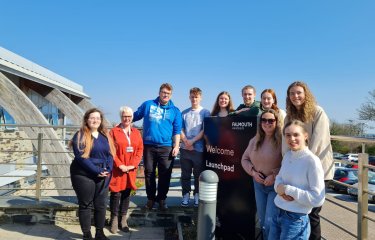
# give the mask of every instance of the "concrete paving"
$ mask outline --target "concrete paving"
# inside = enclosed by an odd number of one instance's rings
[[[59,226],[48,224],[23,225],[19,224],[5,224],[0,226],[0,239],[9,240],[45,240],[52,239],[71,240],[75,240],[82,239],[82,235],[81,230],[79,225],[71,225]],[[165,240],[164,228],[160,227],[138,227],[136,228],[131,228],[129,233],[125,233],[120,231],[116,234],[111,233],[106,229],[104,229],[104,234],[112,240],[119,239],[125,239],[129,240],[136,239],[140,240],[142,239],[146,240],[150,239],[155,240]],[[92,226],[92,233],[94,237],[95,231],[96,230]]]
[[[349,240],[356,239],[357,231],[357,214],[348,211],[332,203],[332,201],[351,209],[356,210],[356,204],[354,199],[347,195],[341,194],[335,195],[327,191],[326,200],[321,213],[322,234],[323,239],[334,240]],[[79,225],[62,225],[57,226],[52,224],[38,224],[33,225],[17,224],[4,224],[0,225],[0,240],[4,240],[45,239],[83,239]],[[144,226],[132,228],[130,233],[120,232],[116,234],[112,234],[105,228],[105,234],[111,239],[151,239],[156,240],[161,239],[165,239],[165,229],[162,227],[153,227]],[[167,204],[174,209],[180,209],[181,193],[180,187],[177,180],[172,180],[169,195],[168,193]],[[138,208],[144,205],[147,201],[144,191],[138,191],[136,196],[131,197],[131,207]],[[375,223],[371,221],[368,222],[369,239],[375,239]],[[375,205],[369,205],[369,217],[375,219]],[[93,236],[96,229],[92,228]]]

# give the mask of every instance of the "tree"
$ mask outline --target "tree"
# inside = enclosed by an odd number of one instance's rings
[[[346,123],[339,123],[333,120],[332,119],[330,127],[330,131],[331,135],[339,135],[356,137],[364,134],[364,125],[353,120],[348,120],[348,122]],[[332,143],[332,147],[334,152],[345,153],[352,152],[356,152],[360,151],[361,145],[362,144],[349,142],[335,141],[334,140],[330,143]]]
[[[365,124],[364,123],[360,123],[353,120],[348,120],[348,123],[339,123],[333,120],[334,121],[331,121],[330,131],[331,135],[336,135],[355,136],[362,136],[364,133]]]
[[[375,90],[371,90],[373,91],[369,91],[370,97],[367,98],[368,101],[367,102],[362,104],[360,108],[360,109],[357,110],[359,114],[359,119],[362,120],[371,121],[375,121]]]

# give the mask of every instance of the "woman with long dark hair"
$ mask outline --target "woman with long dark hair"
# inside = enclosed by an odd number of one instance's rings
[[[219,93],[216,99],[215,103],[211,112],[211,116],[224,117],[226,117],[229,113],[234,111],[234,109],[232,99],[228,91],[223,91]]]
[[[262,231],[263,239],[267,240],[269,236],[271,221],[277,212],[274,200],[276,196],[276,193],[274,189],[274,182],[280,168],[282,159],[281,150],[281,128],[279,116],[273,109],[268,109],[261,113],[256,136],[251,139],[247,148],[242,157],[241,163],[246,173],[253,177],[256,205]]]

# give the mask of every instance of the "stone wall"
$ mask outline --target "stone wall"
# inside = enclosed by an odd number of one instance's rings
[[[0,129],[0,162],[4,162],[8,163],[13,162],[22,163],[23,160],[29,158],[33,156],[33,152],[7,152],[10,151],[32,151],[33,149],[31,140],[28,140],[26,134],[22,131],[16,130],[12,130]],[[20,166],[16,167],[19,168]]]

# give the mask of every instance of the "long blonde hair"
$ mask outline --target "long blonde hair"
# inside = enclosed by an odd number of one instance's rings
[[[286,123],[292,120],[299,120],[303,122],[312,122],[316,111],[316,105],[317,105],[314,97],[312,93],[309,89],[306,83],[300,81],[296,81],[289,85],[289,86],[287,90],[286,105],[287,119]],[[301,109],[299,110],[294,106],[290,99],[290,88],[297,86],[304,88],[305,99]]]
[[[85,158],[89,158],[90,153],[92,149],[94,140],[91,134],[90,128],[89,128],[87,123],[90,115],[91,113],[98,112],[100,115],[101,121],[100,125],[98,129],[98,132],[102,134],[107,138],[109,143],[110,151],[113,157],[115,156],[116,152],[113,142],[112,137],[109,135],[108,130],[104,123],[104,117],[103,112],[96,108],[92,108],[88,110],[87,110],[84,115],[82,124],[77,136],[77,148],[81,151],[83,151],[82,157]]]
[[[263,115],[266,113],[270,113],[273,114],[276,120],[276,127],[272,138],[271,139],[273,145],[276,150],[280,145],[281,147],[282,137],[282,128],[280,119],[278,114],[275,110],[271,109],[270,109],[263,111],[259,118],[259,120],[256,137],[255,150],[257,150],[261,147],[264,142],[266,134],[263,129],[261,120]]]

